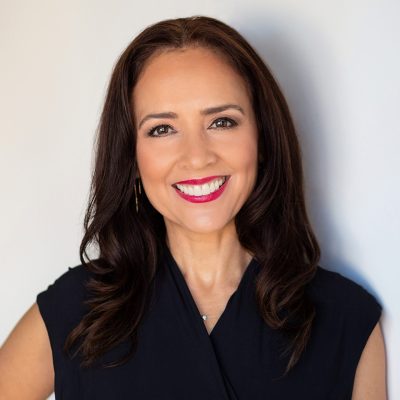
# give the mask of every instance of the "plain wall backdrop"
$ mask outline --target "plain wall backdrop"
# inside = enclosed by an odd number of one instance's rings
[[[361,284],[378,298],[384,309],[382,321],[387,351],[389,398],[400,398],[400,323],[399,268],[400,228],[398,207],[400,203],[399,172],[400,125],[398,120],[400,99],[400,30],[398,22],[400,4],[397,0],[299,1],[292,0],[200,1],[173,0],[168,2],[108,1],[81,0],[57,1],[0,0],[0,257],[0,343],[4,341],[11,330],[40,293],[70,266],[78,265],[83,218],[89,191],[94,136],[112,67],[129,42],[149,24],[164,19],[200,14],[215,17],[233,26],[252,44],[270,67],[288,100],[298,132],[303,152],[308,210],[322,249],[321,266],[339,272]]]

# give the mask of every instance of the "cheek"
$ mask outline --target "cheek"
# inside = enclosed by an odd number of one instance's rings
[[[258,149],[257,138],[253,133],[249,133],[243,136],[240,141],[236,142],[235,145],[230,147],[230,151],[229,158],[239,167],[251,169],[257,166],[257,155]]]
[[[136,155],[139,172],[142,178],[146,180],[150,180],[157,179],[166,169],[166,165],[168,162],[165,156],[161,150],[157,152],[157,145],[152,146],[151,143],[147,143],[143,144],[139,143],[137,145],[137,151]]]

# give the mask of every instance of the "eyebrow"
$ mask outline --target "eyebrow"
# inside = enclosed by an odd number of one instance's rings
[[[239,110],[244,116],[245,114],[243,108],[238,105],[234,104],[223,104],[225,105],[221,105],[207,108],[200,111],[201,116],[202,115],[209,115],[218,113],[224,111],[228,109],[234,109]],[[172,112],[163,112],[159,113],[154,113],[146,115],[141,121],[138,128],[139,130],[143,123],[149,119],[154,118],[177,118],[178,116],[176,113]]]

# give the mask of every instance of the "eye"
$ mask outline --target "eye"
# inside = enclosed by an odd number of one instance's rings
[[[168,129],[172,127],[171,126],[162,124],[164,125],[158,125],[152,128],[147,132],[147,136],[154,137],[160,137],[168,135]],[[212,125],[217,124],[217,128],[223,129],[227,129],[232,128],[238,125],[238,123],[231,119],[226,117],[221,117],[214,121]]]
[[[164,129],[162,130],[168,130],[168,128],[172,128],[168,125],[159,125],[152,128],[147,132],[147,136],[156,137],[165,136],[161,130],[161,134],[160,135],[160,130],[157,129],[162,128]],[[158,134],[156,135],[153,133],[157,132]]]
[[[238,125],[235,121],[231,119],[226,117],[221,117],[223,118],[219,118],[216,120],[214,122],[211,126],[217,123],[218,124],[217,128],[225,129],[234,127]],[[227,122],[232,125],[230,125],[226,126],[226,122]],[[222,125],[221,123],[222,121]]]

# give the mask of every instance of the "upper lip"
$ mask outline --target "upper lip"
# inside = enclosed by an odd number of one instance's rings
[[[195,178],[187,180],[180,181],[175,183],[174,185],[179,184],[188,184],[197,185],[201,184],[206,183],[215,179],[219,178],[228,177],[224,175],[218,175],[216,176],[210,176],[202,178],[198,178],[198,179]]]

